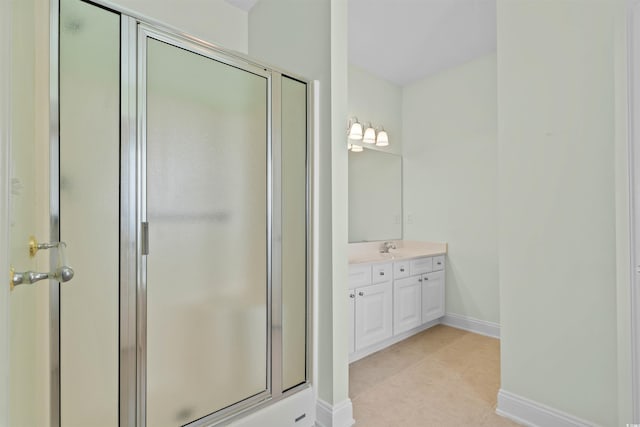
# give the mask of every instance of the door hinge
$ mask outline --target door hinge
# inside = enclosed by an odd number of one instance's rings
[[[149,239],[148,226],[148,222],[142,222],[141,225],[141,254],[144,255],[148,255],[149,253]]]

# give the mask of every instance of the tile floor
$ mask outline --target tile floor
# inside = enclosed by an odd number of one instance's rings
[[[465,426],[494,427],[518,426],[518,424],[495,414],[496,398],[500,383],[500,353],[498,340],[438,324],[432,328],[358,361],[350,365],[350,395],[357,427],[461,427]]]

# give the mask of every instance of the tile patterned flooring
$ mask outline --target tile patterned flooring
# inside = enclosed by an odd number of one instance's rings
[[[511,427],[519,425],[495,414],[496,399],[500,383],[500,344],[498,340],[442,325],[438,325],[350,365],[350,395],[357,427],[460,427],[467,426],[490,427]]]

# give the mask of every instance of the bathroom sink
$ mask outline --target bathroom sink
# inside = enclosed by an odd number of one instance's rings
[[[401,258],[405,255],[399,250],[392,250],[389,252],[380,252],[379,255],[382,259],[386,260],[387,259],[392,260],[397,258]]]
[[[379,255],[381,258],[386,259],[393,259],[395,258],[394,253],[387,252],[387,253],[384,252],[380,252]]]

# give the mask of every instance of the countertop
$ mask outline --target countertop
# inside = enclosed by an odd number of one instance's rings
[[[396,246],[396,249],[392,249],[387,253],[381,253],[384,242],[375,242],[349,243],[349,264],[356,264],[391,261],[430,256],[441,255],[447,253],[447,243],[437,242],[428,242],[396,240],[392,241]]]

